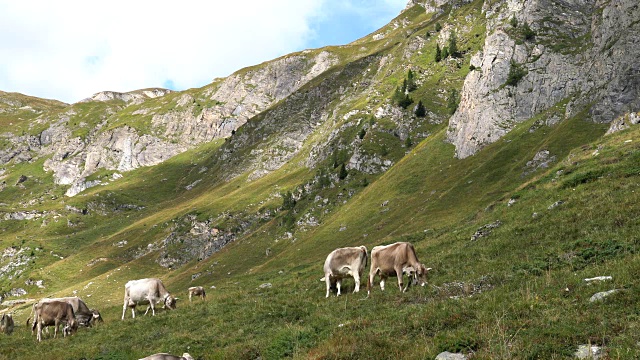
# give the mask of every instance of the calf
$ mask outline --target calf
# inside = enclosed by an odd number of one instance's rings
[[[376,275],[380,275],[380,286],[383,291],[384,289],[385,280],[391,276],[397,276],[399,288],[401,292],[406,292],[412,282],[419,281],[422,287],[426,284],[427,272],[432,268],[426,268],[418,261],[413,244],[404,242],[399,242],[390,245],[374,247],[371,252],[371,266],[367,285],[368,295],[370,295],[371,288]],[[403,273],[407,272],[410,275],[409,282],[403,289]]]
[[[203,299],[201,300],[205,300],[206,296],[205,289],[201,286],[198,286],[194,287],[190,287],[188,290],[189,299],[190,303],[192,300],[192,296],[199,296]]]
[[[355,282],[355,287],[354,292],[359,292],[360,286],[360,278],[367,263],[368,255],[366,246],[354,247],[340,248],[333,251],[327,256],[324,265],[324,277],[320,280],[326,282],[326,296],[328,299],[332,283],[336,283],[337,287],[337,296],[341,296],[341,282],[343,278],[350,276],[354,278]]]
[[[11,314],[3,314],[0,320],[0,332],[2,332],[8,335],[9,335],[13,332],[14,328],[14,322]]]

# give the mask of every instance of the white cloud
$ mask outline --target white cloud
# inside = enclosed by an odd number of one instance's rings
[[[164,87],[169,81],[178,89],[201,86],[210,82],[214,77],[225,76],[243,67],[253,65],[302,48],[313,34],[310,24],[327,11],[326,4],[335,0],[271,0],[219,1],[114,0],[109,2],[71,1],[0,0],[0,90],[15,91],[38,97],[54,98],[67,102],[74,102],[103,90],[128,91],[148,87]],[[407,0],[375,0],[383,6]],[[351,1],[359,6],[372,6],[361,1]]]

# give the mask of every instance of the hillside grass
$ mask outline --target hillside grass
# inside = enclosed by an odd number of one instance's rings
[[[527,122],[499,142],[466,160],[454,160],[452,146],[442,142],[442,134],[426,139],[392,169],[331,215],[319,228],[295,234],[295,240],[272,238],[279,230],[276,220],[265,223],[241,241],[230,244],[212,258],[171,271],[160,271],[151,254],[123,265],[114,257],[94,268],[85,266],[95,255],[115,253],[112,243],[120,239],[156,239],[163,230],[147,233],[144,224],[159,223],[177,209],[205,211],[206,203],[218,195],[239,209],[277,185],[293,184],[309,175],[277,172],[240,191],[233,182],[214,190],[209,198],[207,191],[156,214],[144,216],[120,232],[92,245],[93,253],[82,252],[47,266],[48,279],[68,278],[69,287],[56,289],[60,294],[76,291],[92,306],[100,308],[107,322],[93,329],[83,329],[74,337],[33,345],[34,339],[23,326],[19,326],[0,356],[8,358],[37,356],[43,345],[54,358],[130,359],[162,351],[181,354],[184,350],[199,358],[432,358],[442,350],[473,352],[480,358],[569,358],[579,343],[605,344],[612,359],[637,357],[638,319],[633,303],[639,286],[636,275],[640,269],[637,195],[638,187],[638,127],[600,140],[604,127],[576,118],[529,134]],[[428,286],[400,294],[392,278],[384,293],[374,287],[371,298],[364,300],[365,294],[350,294],[354,283],[346,281],[343,297],[324,299],[321,266],[325,255],[335,247],[364,244],[368,246],[396,241],[412,241],[421,260],[434,269]],[[181,296],[177,311],[159,313],[155,318],[145,317],[120,322],[122,286],[129,278],[161,276],[171,291]],[[523,165],[542,147],[561,157],[551,168],[522,177]],[[208,291],[208,302],[187,304],[185,291],[189,285],[204,285]],[[474,242],[469,239],[478,228],[499,219],[502,225]],[[615,288],[623,290],[598,304],[587,301],[593,293]],[[582,278],[611,274],[613,282],[587,285]],[[15,312],[18,325],[23,324],[29,309]],[[205,270],[212,271],[192,282],[191,273]],[[222,211],[225,205],[211,205],[210,212]],[[271,282],[272,288],[258,289],[260,284]],[[390,200],[387,211],[380,206],[383,200]],[[265,248],[272,247],[271,256],[265,256]],[[549,209],[558,200],[564,203]]]

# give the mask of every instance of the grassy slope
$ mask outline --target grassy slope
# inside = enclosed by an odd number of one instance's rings
[[[157,266],[155,253],[134,260],[133,253],[168,234],[174,221],[191,213],[204,220],[224,212],[251,214],[263,209],[277,209],[282,201],[274,195],[309,181],[315,172],[297,167],[302,154],[278,171],[251,183],[243,177],[219,184],[212,155],[221,144],[210,144],[181,155],[156,167],[139,169],[107,187],[93,188],[77,197],[40,205],[45,209],[68,205],[84,208],[92,204],[106,204],[106,215],[66,215],[77,225],[71,228],[66,223],[32,226],[30,222],[4,222],[2,243],[45,247],[32,266],[30,277],[45,280],[47,290],[25,287],[34,296],[78,294],[104,314],[106,324],[73,337],[33,346],[34,339],[21,325],[0,352],[0,358],[36,358],[45,346],[52,358],[130,359],[162,351],[177,353],[188,351],[198,358],[433,358],[439,351],[474,350],[479,358],[548,358],[569,356],[579,343],[607,344],[612,358],[637,358],[638,315],[633,296],[638,290],[638,198],[639,128],[601,139],[605,126],[588,123],[580,115],[550,128],[543,127],[532,133],[528,131],[535,119],[521,125],[501,141],[465,160],[453,159],[453,147],[444,142],[444,125],[428,125],[429,135],[381,177],[374,177],[344,205],[338,195],[342,187],[321,191],[334,209],[321,219],[321,226],[295,232],[292,240],[283,236],[286,229],[279,225],[284,214],[258,225],[211,258],[170,271]],[[350,281],[343,297],[324,299],[324,285],[318,281],[324,256],[337,246],[372,245],[409,240],[416,245],[420,259],[434,269],[429,286],[400,295],[391,281],[385,294],[374,288],[373,298],[360,302],[364,295],[349,294]],[[159,275],[172,292],[183,295],[177,311],[120,322],[122,286],[128,279]],[[467,70],[452,63],[432,64],[433,36],[415,62],[431,74],[414,96],[423,99],[429,109],[441,115],[446,111],[444,97],[429,96],[430,87],[459,88]],[[552,168],[523,175],[527,161],[544,148],[560,160]],[[185,289],[193,285],[215,285],[206,304],[184,302]],[[474,243],[468,239],[479,227],[499,219],[503,225]],[[625,289],[603,303],[591,304],[587,300],[593,293],[613,288]],[[386,77],[383,90],[390,94],[404,74],[404,69]],[[581,279],[599,275],[613,275],[613,282],[586,286]],[[421,20],[414,30],[431,29],[434,20],[408,14]],[[7,188],[2,195],[23,196],[34,189]],[[28,317],[28,306],[15,309],[18,326]],[[119,204],[142,205],[142,210],[111,210]],[[308,198],[297,205],[296,212],[316,205]],[[184,187],[200,178],[202,182],[189,192]],[[46,185],[48,173],[32,174]],[[87,263],[102,256],[106,259],[90,267]],[[549,206],[560,199],[564,203],[550,211]],[[260,283],[273,283],[270,289],[258,289]],[[113,245],[123,240],[129,242],[122,249]],[[191,275],[202,271],[203,275],[192,282]],[[65,256],[64,261],[52,256],[49,251]],[[510,198],[518,199],[513,206],[506,206]],[[380,41],[372,47],[387,48]],[[462,17],[471,7],[460,9]],[[220,225],[235,226],[231,220]]]
[[[530,134],[525,123],[504,140],[461,162],[452,158],[453,148],[442,142],[443,133],[424,141],[413,152],[314,231],[297,235],[296,243],[281,239],[277,245],[267,234],[278,231],[276,222],[269,222],[245,240],[233,244],[204,262],[163,275],[145,257],[106,273],[111,275],[90,298],[93,305],[102,308],[107,324],[66,340],[46,342],[53,356],[64,358],[68,353],[93,358],[130,358],[158,351],[189,352],[203,358],[302,357],[404,358],[431,357],[445,349],[472,348],[481,357],[549,357],[569,355],[577,344],[590,342],[609,345],[612,357],[634,354],[638,323],[633,297],[639,285],[635,276],[640,268],[637,253],[639,211],[637,207],[638,145],[632,141],[638,138],[640,127],[599,140],[604,127],[575,119]],[[428,288],[419,288],[401,296],[391,284],[385,294],[374,288],[373,298],[362,302],[363,295],[347,294],[341,298],[323,299],[323,284],[319,282],[323,258],[333,247],[360,244],[372,245],[405,239],[415,242],[420,258],[435,269]],[[120,323],[121,283],[135,275],[161,275],[175,293],[191,284],[190,273],[207,268],[213,269],[212,275],[200,278],[192,284],[215,285],[207,303],[181,304],[178,311]],[[522,178],[523,164],[540,148],[553,149],[562,160],[552,168]],[[20,327],[11,339],[17,348],[38,352],[29,333]],[[488,236],[471,243],[470,235],[480,226],[498,219],[504,224]],[[626,289],[603,303],[591,304],[587,299],[595,292],[612,288]],[[586,286],[581,279],[598,275],[614,275],[613,283]],[[277,173],[252,186],[268,188],[285,180]],[[228,190],[232,185],[219,189],[237,204],[247,195]],[[389,211],[381,213],[380,202],[390,198]],[[274,284],[271,289],[257,290],[264,281]],[[273,246],[273,255],[265,258],[264,247]],[[558,208],[548,209],[557,199],[565,201]],[[510,197],[518,200],[512,207],[505,205]],[[476,285],[485,291],[471,295]],[[347,226],[347,231],[338,231],[339,223]],[[69,289],[80,290],[81,281]],[[130,343],[141,344],[131,351]]]

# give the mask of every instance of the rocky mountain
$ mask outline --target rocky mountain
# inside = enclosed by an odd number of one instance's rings
[[[219,358],[342,358],[384,358],[392,343],[371,341],[387,325],[403,344],[395,358],[423,358],[450,350],[481,358],[557,358],[571,355],[581,344],[595,344],[616,354],[638,353],[632,302],[637,280],[638,155],[640,69],[637,64],[640,10],[636,0],[410,0],[405,10],[386,26],[350,44],[303,51],[240,70],[200,88],[177,91],[145,89],[124,93],[104,91],[72,105],[0,91],[0,290],[6,310],[26,319],[32,297],[79,295],[105,309],[104,315],[119,318],[122,285],[133,277],[161,277],[172,291],[195,285],[207,285],[215,301],[203,305],[182,304],[198,311],[165,315],[181,327],[161,330],[172,336],[155,336],[105,323],[105,330],[80,334],[109,347],[86,347],[84,341],[50,345],[53,357],[116,358],[141,357],[165,338],[206,355],[213,345]],[[315,287],[324,257],[336,247],[367,245],[412,241],[422,260],[435,270],[429,287],[404,294],[387,293],[369,302],[319,302],[325,291]],[[590,278],[613,272],[614,301],[604,302],[607,312],[581,299],[609,290],[607,283],[583,284],[579,277]],[[184,330],[203,326],[202,318],[222,336],[216,340]],[[124,335],[145,346],[134,351],[115,339]],[[0,357],[16,358],[13,350],[0,350]],[[605,313],[617,314],[619,320],[603,319]],[[26,334],[16,344],[32,341]],[[355,335],[351,343],[341,331]],[[327,306],[342,309],[327,314]]]

